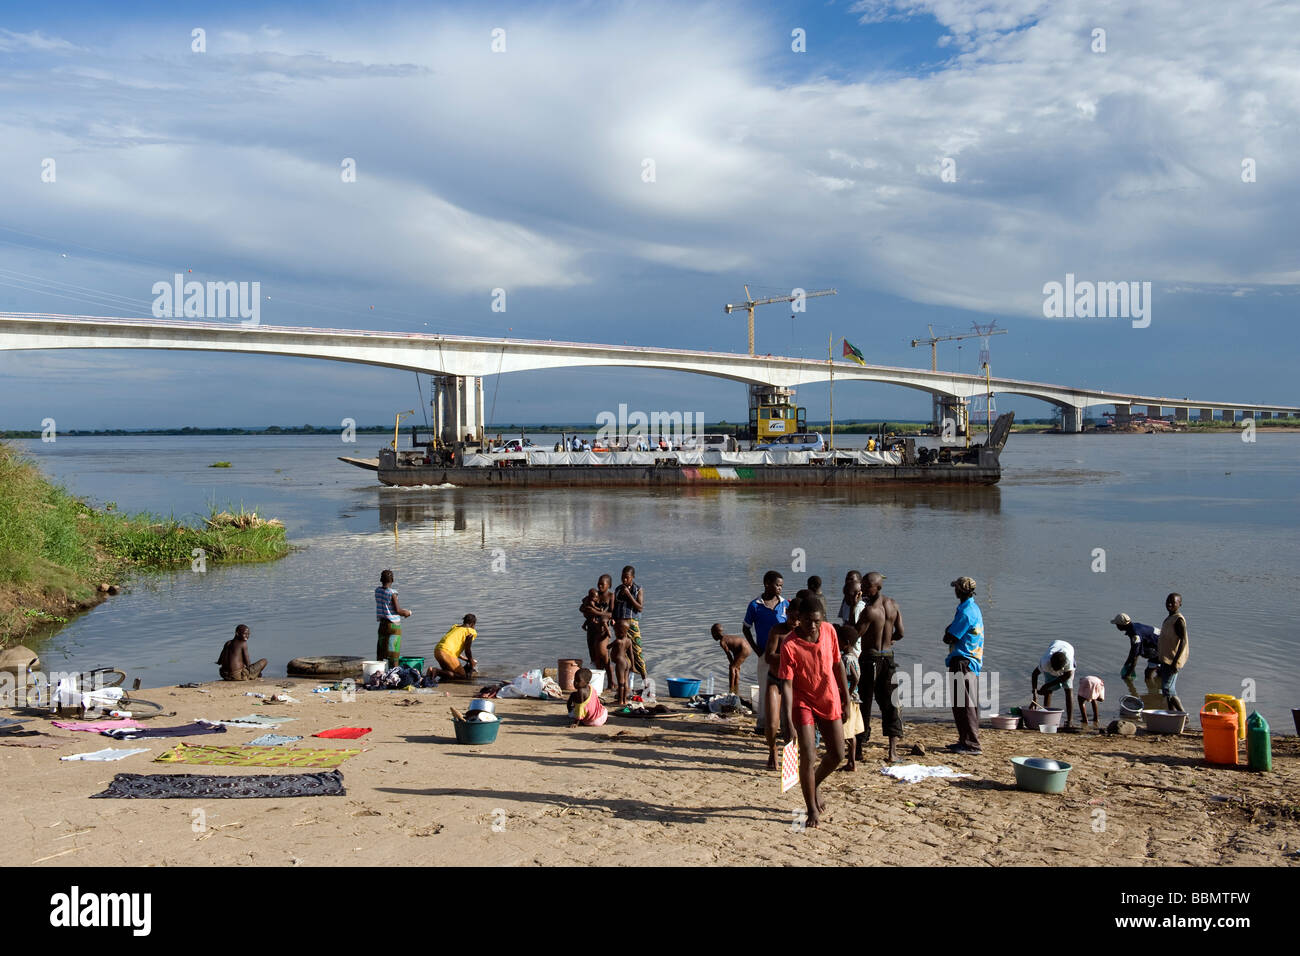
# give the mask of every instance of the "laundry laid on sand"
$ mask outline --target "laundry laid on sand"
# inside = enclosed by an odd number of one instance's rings
[[[283,735],[272,733],[268,733],[255,738],[249,742],[249,746],[260,747],[273,747],[299,741],[305,738],[298,736]]]
[[[926,766],[918,764],[902,765],[882,768],[881,773],[907,783],[912,783],[931,778],[957,778],[973,776],[968,773],[959,773],[946,766]]]
[[[149,752],[149,748],[127,748],[123,749],[107,748],[99,751],[65,756],[59,758],[64,761],[115,761],[136,754]]]
[[[343,739],[357,739],[371,732],[373,728],[345,727],[341,727],[318,732],[312,736],[320,738]]]
[[[91,799],[113,798],[136,799],[199,798],[266,798],[332,796],[342,796],[346,793],[341,772],[334,770],[330,772],[282,775],[117,774],[108,788],[103,792],[91,795]]]
[[[120,728],[102,731],[102,734],[119,740],[192,736],[223,733],[227,732],[226,727],[219,723],[203,720],[199,720],[189,724],[172,727],[144,728]]]
[[[154,762],[247,767],[290,767],[327,769],[338,767],[344,761],[363,752],[359,749],[290,749],[277,746],[232,746],[192,745],[181,743],[156,757]]]
[[[81,731],[99,733],[126,728],[143,728],[145,725],[133,719],[113,719],[88,722],[68,721],[52,721],[52,726],[73,731]]]
[[[267,728],[273,728],[283,723],[295,720],[298,718],[279,716],[269,716],[258,714],[252,714],[241,717],[210,722],[223,724],[229,727],[260,729]]]

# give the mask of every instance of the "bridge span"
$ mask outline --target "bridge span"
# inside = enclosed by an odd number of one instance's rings
[[[832,368],[828,361],[735,353],[535,340],[260,325],[192,320],[127,318],[0,312],[0,350],[83,349],[97,348],[217,351],[302,357],[373,365],[431,374],[436,377],[436,402],[446,403],[447,425],[457,434],[478,433],[483,425],[482,376],[526,370],[588,366],[652,368],[708,375],[753,385],[795,387],[829,380]],[[1087,407],[1112,404],[1124,415],[1136,406],[1157,417],[1170,408],[1177,419],[1186,420],[1194,409],[1203,420],[1219,409],[1225,418],[1240,412],[1257,418],[1300,415],[1300,407],[1140,395],[997,377],[986,381],[981,375],[838,362],[833,365],[835,380],[882,382],[927,392],[938,400],[961,404],[991,388],[994,394],[1019,394],[1039,399],[1062,409],[1063,430],[1080,432]]]

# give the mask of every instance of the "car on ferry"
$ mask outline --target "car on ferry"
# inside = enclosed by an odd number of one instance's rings
[[[796,451],[821,451],[825,449],[825,441],[820,433],[799,433],[775,436],[766,441],[753,446],[753,450],[762,451],[773,450]]]

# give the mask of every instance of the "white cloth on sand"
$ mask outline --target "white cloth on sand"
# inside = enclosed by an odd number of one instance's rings
[[[64,761],[115,761],[135,754],[149,752],[150,748],[130,748],[126,749],[112,748],[107,748],[99,751],[65,756],[59,758]]]
[[[927,778],[952,778],[971,777],[970,773],[959,773],[946,766],[926,766],[918,764],[883,767],[881,772],[886,775],[908,783],[914,783]]]

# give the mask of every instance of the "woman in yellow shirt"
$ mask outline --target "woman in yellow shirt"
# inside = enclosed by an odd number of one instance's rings
[[[436,675],[442,679],[468,679],[475,671],[477,661],[472,655],[472,644],[477,636],[476,627],[477,620],[475,614],[466,614],[461,625],[452,627],[442,638],[434,650],[434,657],[440,666]],[[463,657],[467,663],[460,663]]]

